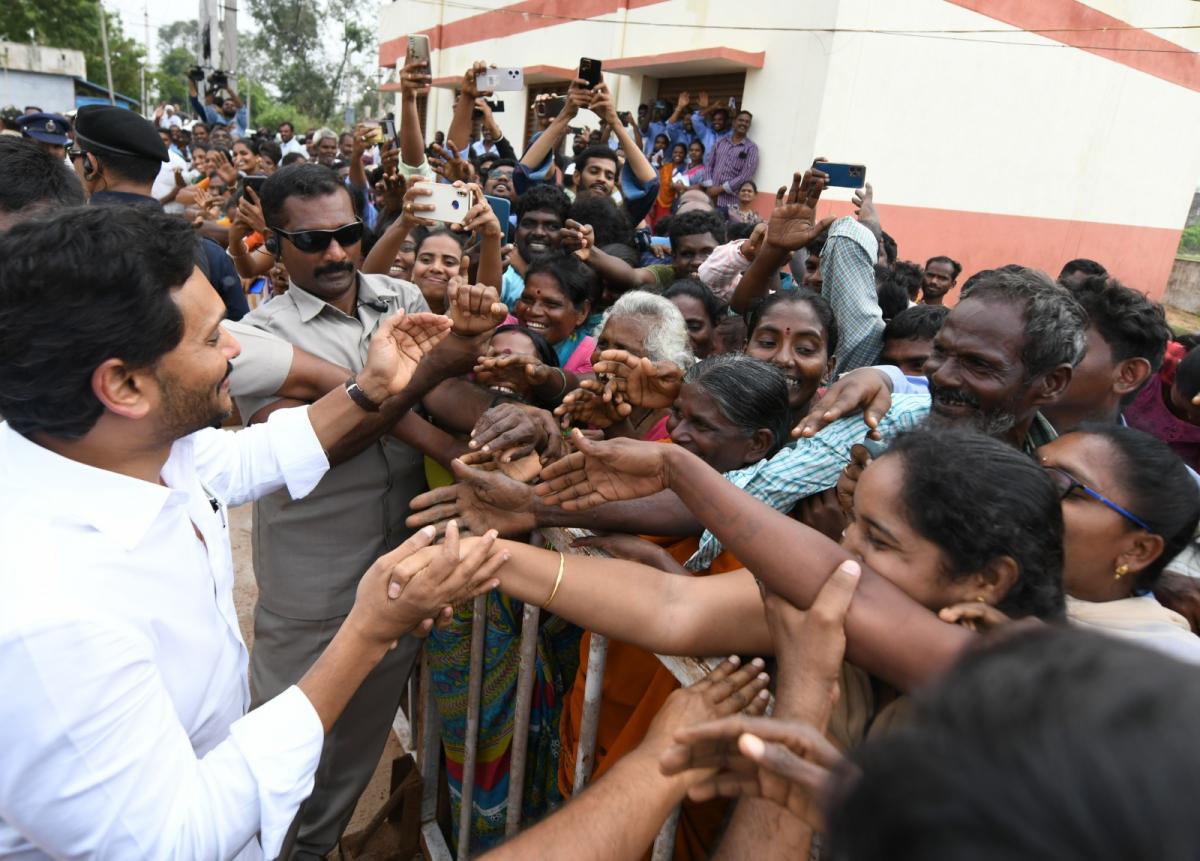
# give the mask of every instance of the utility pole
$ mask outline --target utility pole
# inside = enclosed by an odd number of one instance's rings
[[[106,16],[102,0],[98,0],[98,7],[100,18],[100,25],[103,51],[107,80],[107,85],[110,103],[115,106],[115,99],[112,80],[111,62],[107,35]]]
[[[148,6],[144,4],[144,30],[145,54],[143,62],[141,66],[141,95],[142,111],[144,115],[148,115],[146,76],[147,66],[150,61],[150,44],[148,10]]]

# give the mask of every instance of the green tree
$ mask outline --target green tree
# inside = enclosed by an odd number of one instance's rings
[[[247,65],[253,78],[266,82],[277,93],[280,104],[293,106],[298,112],[338,125],[344,109],[358,103],[372,78],[361,69],[374,69],[377,61],[374,30],[369,17],[373,10],[368,0],[249,0],[249,10],[259,29],[247,53],[254,55]]]
[[[105,69],[99,18],[101,8],[97,0],[3,0],[0,4],[0,40],[20,43],[79,50],[84,54],[89,80],[104,85]],[[126,95],[137,98],[140,91],[140,73],[145,59],[143,47],[135,40],[125,35],[119,17],[105,10],[114,89]]]

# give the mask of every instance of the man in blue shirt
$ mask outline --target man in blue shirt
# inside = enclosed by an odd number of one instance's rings
[[[238,95],[233,80],[227,80],[224,89],[225,93],[219,109],[215,106],[214,94],[216,90],[206,90],[204,104],[200,102],[195,80],[188,78],[189,100],[195,112],[211,125],[226,126],[234,139],[246,136],[248,119],[247,109]]]

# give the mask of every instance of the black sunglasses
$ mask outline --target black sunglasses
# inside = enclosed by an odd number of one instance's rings
[[[291,232],[273,228],[275,232],[289,240],[297,250],[306,253],[322,252],[327,249],[331,241],[336,241],[343,248],[356,244],[361,240],[363,233],[363,221],[357,220],[332,230],[312,230]]]

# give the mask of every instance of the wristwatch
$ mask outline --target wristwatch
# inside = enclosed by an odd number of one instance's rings
[[[347,394],[355,404],[365,411],[374,413],[379,411],[381,405],[369,398],[358,385],[355,376],[351,375],[347,380],[344,385]]]

